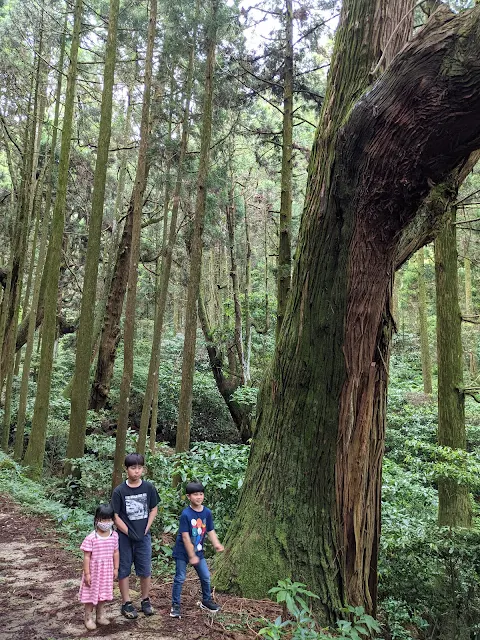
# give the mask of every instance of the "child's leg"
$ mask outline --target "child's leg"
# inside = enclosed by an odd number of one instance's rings
[[[118,577],[119,587],[123,604],[129,601],[129,579],[133,557],[132,543],[126,534],[121,533],[123,532],[118,532],[119,536],[119,547],[120,557]]]
[[[207,563],[205,558],[201,558],[199,563],[194,566],[199,578],[201,583],[202,595],[202,601],[207,602],[211,600],[210,574]]]
[[[97,624],[102,625],[106,625],[110,624],[110,619],[107,617],[105,609],[106,602],[105,601],[101,601],[97,603],[96,614],[96,620]]]
[[[94,630],[97,628],[94,617],[94,607],[93,603],[85,603],[85,613],[84,617],[85,627],[89,630]]]
[[[172,593],[172,604],[180,606],[182,588],[184,582],[186,578],[186,571],[187,563],[184,559],[176,558],[176,571],[173,584]]]

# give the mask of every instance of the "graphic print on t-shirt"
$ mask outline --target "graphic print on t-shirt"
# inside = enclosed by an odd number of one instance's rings
[[[191,533],[191,541],[196,551],[203,551],[203,543],[206,531],[206,523],[200,518],[196,519],[192,518],[191,521],[192,528]]]
[[[130,521],[138,520],[147,519],[149,514],[147,503],[147,493],[125,496],[125,507],[127,516]]]

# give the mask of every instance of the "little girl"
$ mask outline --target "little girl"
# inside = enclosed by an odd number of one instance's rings
[[[85,604],[85,625],[88,630],[93,630],[97,628],[97,624],[106,625],[110,622],[105,613],[105,602],[113,600],[113,581],[118,577],[119,557],[118,533],[113,530],[114,511],[110,504],[100,504],[96,511],[94,518],[94,530],[85,538],[80,547],[84,551],[83,572],[79,595],[80,601]],[[94,612],[96,606],[96,623]]]

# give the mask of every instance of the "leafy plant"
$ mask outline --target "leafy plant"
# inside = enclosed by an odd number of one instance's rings
[[[318,599],[318,596],[307,589],[305,584],[298,582],[292,582],[290,578],[278,582],[278,586],[272,588],[268,592],[275,597],[276,602],[283,605],[283,615],[278,617],[274,622],[270,621],[258,631],[258,635],[275,640],[330,640],[334,638],[341,640],[365,640],[369,638],[373,638],[375,633],[381,630],[377,621],[371,616],[365,613],[363,607],[354,607],[348,606],[340,610],[345,614],[346,619],[339,619],[336,624],[336,630],[330,631],[319,627],[307,602],[308,598]]]

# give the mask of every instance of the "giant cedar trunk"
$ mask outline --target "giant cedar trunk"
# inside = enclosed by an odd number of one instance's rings
[[[319,609],[325,619],[332,619],[345,601],[375,611],[386,384],[391,327],[390,309],[392,280],[400,249],[416,244],[402,238],[403,231],[417,229],[412,223],[432,184],[442,181],[480,142],[480,65],[478,61],[480,8],[456,15],[439,8],[427,25],[403,48],[380,79],[366,92],[371,61],[370,46],[380,59],[381,39],[374,27],[381,23],[389,34],[407,13],[411,3],[344,1],[320,127],[311,158],[305,208],[299,236],[296,266],[287,310],[271,369],[260,394],[256,431],[243,491],[217,576],[218,585],[251,596],[265,595],[278,579],[290,576],[304,582],[320,596]],[[392,48],[399,48],[406,19],[391,38],[384,32]],[[431,229],[431,225],[415,238],[421,247]],[[377,23],[381,11],[387,19]]]

